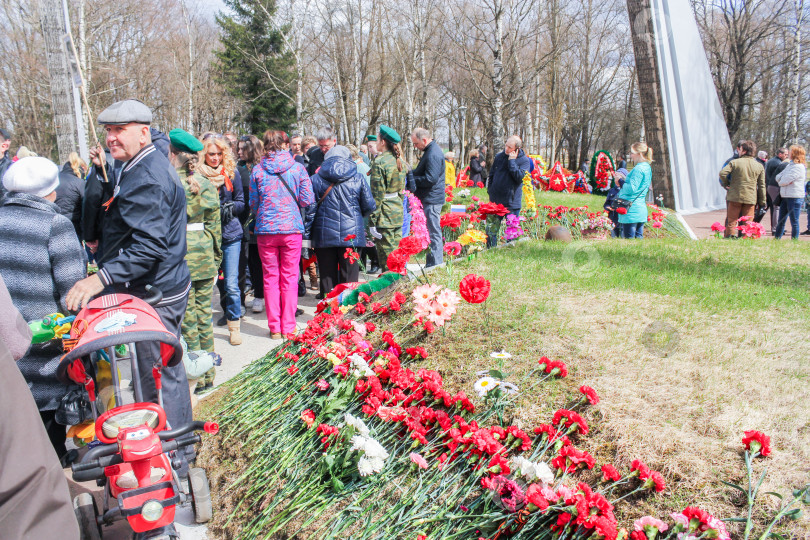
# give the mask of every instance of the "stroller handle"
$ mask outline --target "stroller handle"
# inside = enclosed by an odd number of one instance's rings
[[[142,300],[151,306],[157,305],[163,298],[163,293],[158,289],[152,285],[146,285],[145,290],[148,296]]]

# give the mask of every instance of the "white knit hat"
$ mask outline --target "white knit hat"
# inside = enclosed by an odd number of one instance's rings
[[[31,156],[19,159],[8,168],[2,178],[3,186],[9,191],[26,193],[40,197],[45,197],[54,191],[59,184],[59,167],[48,158]]]

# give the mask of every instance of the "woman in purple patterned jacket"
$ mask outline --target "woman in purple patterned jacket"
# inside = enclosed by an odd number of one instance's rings
[[[284,132],[268,130],[264,136],[264,157],[252,170],[250,182],[250,206],[252,214],[256,216],[255,229],[259,253],[264,272],[265,305],[272,339],[281,339],[284,334],[293,333],[296,329],[295,318],[302,239],[304,228],[301,210],[314,202],[312,183],[303,166],[295,161],[286,148]]]

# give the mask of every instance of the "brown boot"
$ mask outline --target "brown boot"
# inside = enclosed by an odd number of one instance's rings
[[[230,344],[233,346],[242,345],[242,338],[240,332],[240,319],[235,321],[227,321],[227,324],[230,336],[229,337]]]
[[[310,280],[310,289],[314,291],[319,291],[319,283],[315,264],[313,264],[308,267],[309,278]]]

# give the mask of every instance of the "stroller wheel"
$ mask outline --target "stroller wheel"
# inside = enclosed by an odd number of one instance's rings
[[[81,540],[101,540],[102,536],[101,532],[101,528],[97,520],[98,512],[95,500],[90,493],[83,493],[76,496],[73,501],[74,509],[80,530],[80,536]]]
[[[196,523],[206,523],[211,519],[213,512],[208,479],[205,470],[201,468],[189,468],[189,480],[192,503]]]

